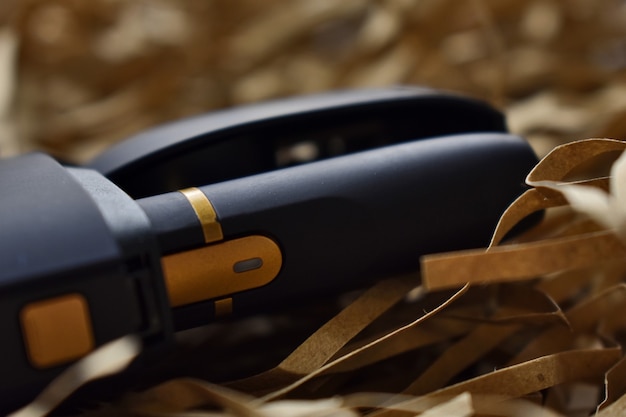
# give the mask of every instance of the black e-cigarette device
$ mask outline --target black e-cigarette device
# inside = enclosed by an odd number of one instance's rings
[[[157,128],[115,147],[86,166],[69,168],[40,153],[0,161],[0,330],[4,336],[0,349],[0,397],[4,403],[21,404],[70,364],[106,342],[130,333],[140,335],[147,349],[168,344],[174,330],[205,324],[220,316],[250,314],[313,300],[365,285],[385,276],[417,269],[422,254],[486,245],[502,210],[523,191],[523,179],[537,159],[524,139],[507,134],[502,115],[482,102],[423,89],[397,88],[325,94],[223,111]]]

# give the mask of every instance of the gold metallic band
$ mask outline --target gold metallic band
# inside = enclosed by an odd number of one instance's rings
[[[202,191],[195,187],[181,190],[180,191],[189,201],[201,224],[203,231],[205,243],[209,243],[222,240],[223,236],[221,226],[217,220],[217,215],[210,201]]]

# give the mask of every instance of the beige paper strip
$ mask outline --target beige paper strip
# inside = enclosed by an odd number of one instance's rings
[[[524,417],[564,417],[563,415],[543,406],[524,399],[512,399],[499,397],[490,395],[474,394],[472,397],[474,408],[478,416],[501,416]]]
[[[445,317],[468,321],[475,321],[479,323],[498,324],[502,325],[509,324],[535,324],[544,325],[550,323],[559,322],[563,323],[567,321],[558,304],[544,291],[529,285],[517,283],[513,284],[501,284],[489,287],[490,295],[474,301],[474,305],[451,308],[441,315]],[[479,288],[473,287],[471,294],[476,293]]]
[[[600,377],[621,359],[621,348],[607,348],[605,349],[589,349],[568,351],[542,357],[516,365],[498,370],[486,375],[444,388],[431,394],[435,396],[444,395],[453,395],[467,391],[474,393],[483,393],[493,395],[499,395],[516,398],[560,384],[567,382],[577,381]]]
[[[334,361],[290,385],[260,399],[256,399],[233,391],[197,380],[185,379],[172,380],[133,397],[130,402],[130,407],[137,412],[152,415],[164,415],[192,409],[213,403],[236,410],[238,416],[253,417],[267,416],[263,414],[258,414],[258,409],[261,405],[278,398],[306,382],[330,369],[336,364],[342,363],[346,358],[367,350],[369,346],[380,343],[386,339],[383,337],[360,349]],[[409,325],[395,331],[388,335],[387,338],[411,327],[437,314],[462,295],[467,289],[461,289],[436,309],[424,315]]]
[[[267,401],[282,397],[291,391],[309,381],[332,370],[334,366],[341,364],[344,361],[354,356],[367,352],[369,348],[383,342],[388,339],[394,337],[423,322],[437,315],[462,296],[467,291],[468,287],[466,286],[459,290],[433,310],[426,313],[412,322],[395,330],[363,347],[331,362],[325,365],[314,372],[312,372],[293,383],[267,395],[263,399]]]
[[[479,327],[459,342],[458,350],[455,345],[442,354],[450,359],[439,360],[422,377],[430,385],[426,388],[405,391],[412,394],[427,392],[440,387],[437,381],[446,380],[453,376],[512,333],[520,327],[502,326],[506,323],[523,324],[544,324],[548,322],[563,321],[562,313],[556,304],[542,292],[517,286],[514,291],[503,291],[502,297],[499,297],[499,306],[498,314],[485,321],[492,324]],[[453,319],[460,321],[480,321],[475,317],[469,316],[472,312],[461,315],[462,308],[451,308],[437,318],[423,324],[419,327],[410,329],[394,338],[388,339],[388,343],[396,340],[403,343],[402,348],[416,348],[452,337],[455,333],[444,334],[433,327],[432,334],[424,333],[430,327],[437,326],[442,327],[442,318]],[[391,357],[408,349],[395,350],[393,345],[386,343],[381,343],[371,347],[361,355],[354,356],[325,373],[343,372],[373,363],[385,358]],[[477,343],[473,347],[470,341],[463,345],[463,341],[468,338]],[[474,348],[480,350],[475,355],[467,354]],[[484,300],[477,299],[474,303],[483,304]],[[502,331],[507,334],[501,335]]]
[[[535,358],[552,354],[570,349],[575,344],[575,340],[578,335],[574,334],[571,329],[564,327],[551,327],[528,342],[521,351],[508,361],[507,366],[513,366],[531,360]]]
[[[9,417],[39,417],[47,415],[72,393],[80,387],[90,381],[117,373],[124,369],[139,353],[141,349],[141,343],[139,338],[135,336],[125,336],[102,346],[70,367],[54,380],[37,396],[33,402],[23,408],[12,413]]]
[[[625,150],[626,146],[624,142],[608,139],[590,139],[566,144],[556,148],[543,159],[537,165],[529,174],[526,180],[529,185],[541,186],[544,181],[563,181],[570,172],[591,159],[604,153]],[[540,188],[528,190],[513,203],[503,214],[497,226],[489,246],[494,246],[500,243],[501,239],[520,221],[535,212],[549,208],[568,204],[561,194],[552,190]],[[608,191],[608,178],[604,177],[569,182],[572,184],[596,187]]]
[[[421,417],[468,417],[473,415],[474,411],[472,401],[472,396],[468,393],[462,393],[448,401],[433,407],[421,414]]]
[[[621,151],[626,150],[626,142],[610,139],[597,139],[593,138],[569,143],[556,147],[535,166],[528,175],[526,181],[530,185],[537,181],[561,181],[575,169],[596,156],[610,152]]]
[[[427,370],[422,373],[414,382],[402,392],[406,394],[422,395],[441,387],[460,372],[477,361],[497,346],[523,328],[524,324],[544,325],[548,323],[560,322],[562,327],[567,327],[567,321],[559,307],[546,294],[531,287],[502,285],[499,289],[500,293],[497,298],[498,308],[490,319],[492,323],[479,326],[470,333],[446,349]]]
[[[412,412],[413,415],[424,412],[454,399],[456,397],[423,398],[423,401],[415,402],[414,396],[400,394],[386,393],[376,393],[363,392],[346,395],[343,399],[343,402],[346,407],[371,409],[395,410]]]
[[[591,283],[592,284],[591,291],[595,293],[598,293],[620,284],[620,283],[624,282],[624,278],[626,277],[626,258],[620,259],[597,266],[595,271],[590,271],[590,275],[594,278]]]
[[[219,386],[196,379],[188,378],[179,378],[164,383],[138,394],[134,394],[126,400],[127,406],[135,413],[146,415],[171,415],[205,406],[216,405],[223,409],[231,409],[237,416],[256,417],[266,417],[257,410],[259,404],[256,398]]]
[[[564,196],[559,192],[549,189],[532,189],[528,190],[515,200],[505,211],[498,222],[490,243],[489,248],[499,245],[508,232],[509,232],[524,219],[534,213],[545,210],[558,207],[562,207],[568,204]],[[527,231],[518,236],[513,240],[516,242],[521,241],[521,242],[549,237],[543,229],[552,230],[557,226],[569,223],[574,214],[570,214],[562,219],[554,219],[552,216],[549,220],[544,219],[540,226]],[[569,184],[576,185],[593,187],[604,191],[608,191],[609,185],[609,179],[605,177],[574,182]]]
[[[300,374],[304,374],[314,371],[324,364],[342,347],[368,325],[398,302],[402,300],[409,291],[419,285],[419,278],[418,274],[414,274],[399,278],[386,280],[375,286],[373,291],[366,291],[358,300],[347,307],[310,337],[278,366],[286,371]]]
[[[533,213],[553,207],[561,206],[566,204],[566,200],[560,196],[550,199],[535,189],[528,190],[519,197],[505,210],[498,223],[489,245],[491,247],[498,245],[509,231],[510,232],[519,222]]]
[[[375,319],[405,297],[408,292],[419,284],[419,276],[415,274],[382,281],[364,293],[356,300],[312,335],[281,363],[275,368],[255,376],[241,380],[231,382],[226,386],[246,392],[261,394],[271,391],[292,383],[323,366],[327,361],[347,343]]]
[[[626,285],[622,284],[604,291],[587,300],[581,302],[565,313],[571,327],[554,326],[547,329],[524,347],[508,364],[515,364],[520,363],[542,355],[552,354],[562,350],[572,348],[576,336],[581,334],[588,333],[595,329],[603,319],[615,314],[616,308],[626,305]]]
[[[626,304],[626,284],[619,284],[600,293],[588,300],[580,303],[571,308],[566,314],[573,330],[579,332],[589,331],[597,326],[598,322],[604,317],[608,317],[614,314],[617,308]]]
[[[623,395],[616,401],[609,406],[603,409],[597,413],[595,417],[624,417],[626,414],[626,396]]]
[[[405,330],[405,331],[376,344],[372,344],[373,341],[379,339],[380,335],[378,337],[356,347],[351,347],[345,351],[341,350],[336,358],[345,357],[341,362],[334,365],[332,369],[327,370],[327,374],[353,371],[395,356],[414,350],[445,341],[468,332],[472,328],[476,325],[472,323],[464,323],[453,327],[449,329],[442,328],[441,322],[438,318],[434,318],[430,321],[424,323],[418,327],[412,327]],[[361,354],[347,356],[348,354],[361,348],[366,345],[371,345],[368,349]]]
[[[605,383],[605,397],[601,404],[599,405],[598,410],[604,409],[614,403],[620,398],[624,397],[626,393],[626,358],[623,358],[607,372]]]
[[[428,369],[424,372],[410,385],[403,392],[404,394],[419,395],[426,394],[442,387],[455,376],[464,369],[474,363],[492,349],[506,339],[519,330],[520,326],[516,325],[501,326],[487,325],[482,325],[461,340],[445,350]]]
[[[570,269],[583,268],[607,260],[626,257],[626,250],[617,237],[611,233],[603,231],[584,235],[516,245],[512,247],[506,246],[491,248],[489,252],[482,250],[472,250],[426,256],[422,258],[422,277],[424,286],[429,290],[460,287],[466,283],[481,284],[524,280],[534,278],[538,276]]]
[[[514,327],[506,325],[517,325],[513,329],[519,329],[521,325],[535,324],[540,325],[559,322],[566,323],[566,319],[557,304],[543,292],[517,285],[513,287],[503,286],[497,299],[498,309],[496,313],[483,318],[476,316],[474,311],[465,311],[463,307],[457,308],[451,307],[437,317],[417,327],[410,328],[396,337],[389,339],[385,342],[372,346],[363,354],[352,357],[333,368],[332,372],[343,372],[361,367],[401,353],[471,332],[457,343],[462,344],[465,339],[473,337],[477,345],[470,348],[469,353],[474,347],[484,354],[497,343],[500,338],[507,338],[500,333],[513,334],[513,330],[502,330]],[[451,357],[440,365],[445,369],[429,371],[437,375],[432,380],[427,376],[422,377],[432,382],[438,379],[447,379],[446,375],[454,375],[471,363],[467,348],[463,346],[458,348],[462,354],[458,355],[445,353],[442,354]],[[464,322],[487,323],[489,325],[479,326],[470,332],[471,328],[458,326],[445,330],[443,319],[456,320],[460,323]],[[482,315],[486,312],[484,305],[489,301],[482,299],[472,301],[482,307]],[[467,295],[454,305],[462,304],[468,300]],[[455,346],[451,346],[448,351],[455,352]],[[492,329],[486,332],[480,329]],[[416,394],[411,390],[406,393]],[[427,390],[439,388],[435,386]],[[477,357],[482,355],[477,353]]]
[[[536,288],[544,292],[558,303],[562,303],[578,295],[586,288],[592,285],[598,265],[593,265],[590,267],[574,270],[564,271],[545,277],[537,283]]]
[[[485,394],[474,394],[465,392],[456,396],[449,397],[443,396],[434,397],[426,396],[416,398],[411,396],[400,394],[363,393],[353,394],[344,397],[344,404],[353,407],[383,410],[378,413],[371,414],[372,417],[383,414],[387,416],[396,415],[417,415],[424,416],[425,412],[456,402],[470,404],[475,412],[471,415],[483,416],[548,417],[563,417],[562,414],[552,411],[526,399],[513,399],[501,396]],[[454,409],[448,409],[447,417],[455,417]],[[461,408],[457,411],[464,412],[466,408]]]
[[[506,368],[460,383],[438,390],[428,395],[410,400],[400,408],[418,406],[422,401],[431,402],[433,398],[441,397],[448,398],[466,392],[511,398],[518,398],[550,387],[568,382],[584,380],[591,378],[601,378],[605,372],[621,359],[621,352],[619,348],[610,348],[606,349],[578,350],[558,353]],[[405,412],[394,410],[386,410],[371,415],[377,417],[403,417],[412,415]]]
[[[313,400],[284,400],[271,402],[262,404],[259,408],[264,417],[358,417],[360,414],[343,406],[341,398],[335,397]]]

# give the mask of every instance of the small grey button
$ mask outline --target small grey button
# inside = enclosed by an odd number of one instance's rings
[[[261,268],[263,265],[263,260],[260,258],[252,258],[236,262],[233,266],[233,271],[236,273],[241,273]]]

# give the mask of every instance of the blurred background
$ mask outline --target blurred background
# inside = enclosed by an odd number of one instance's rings
[[[0,155],[7,156],[38,149],[73,162],[84,162],[111,144],[157,124],[216,109],[273,98],[345,88],[409,84],[425,85],[479,97],[506,111],[511,131],[526,135],[541,155],[562,141],[592,137],[626,138],[626,1],[617,0],[183,0],[1,0],[0,5]]]

